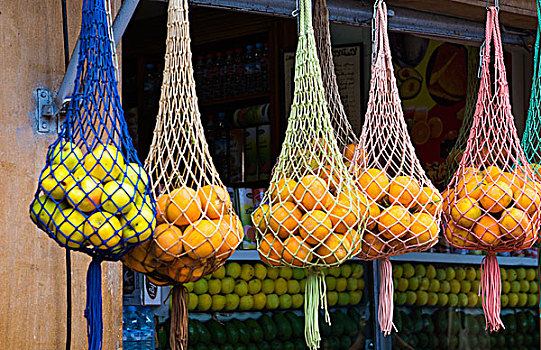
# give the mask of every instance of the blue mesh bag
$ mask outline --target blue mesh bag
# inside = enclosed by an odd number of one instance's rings
[[[156,214],[155,205],[149,186],[149,179],[138,158],[127,129],[118,92],[117,69],[115,63],[115,48],[111,34],[109,16],[105,0],[83,0],[83,6],[78,67],[74,88],[60,135],[50,146],[47,152],[45,166],[40,174],[38,187],[30,207],[30,217],[37,226],[64,248],[83,252],[93,257],[87,276],[87,306],[85,313],[88,325],[89,349],[102,349],[101,290],[101,260],[117,261],[132,248],[150,238],[156,225]]]

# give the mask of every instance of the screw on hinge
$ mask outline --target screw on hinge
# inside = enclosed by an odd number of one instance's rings
[[[36,114],[38,129],[37,131],[41,133],[48,133],[55,130],[55,125],[57,121],[56,114],[56,109],[53,103],[52,95],[48,89],[41,87],[36,90],[35,94],[36,100]]]

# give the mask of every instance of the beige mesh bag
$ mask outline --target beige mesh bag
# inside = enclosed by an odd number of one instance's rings
[[[362,238],[362,250],[357,256],[363,260],[383,259],[381,263],[381,280],[378,318],[381,330],[387,336],[393,329],[393,299],[392,269],[389,257],[402,254],[427,250],[437,242],[439,229],[442,199],[440,194],[427,177],[420,164],[409,136],[404,118],[393,68],[387,30],[387,9],[384,1],[376,1],[373,27],[374,37],[372,74],[369,101],[361,136],[361,147],[355,151],[355,160],[361,164],[357,184],[370,202],[370,215],[367,225],[367,229]]]
[[[186,294],[183,283],[197,280],[217,269],[230,257],[242,240],[243,232],[239,217],[233,212],[231,199],[214,166],[206,142],[197,104],[190,44],[187,0],[170,0],[168,12],[168,35],[160,103],[152,144],[145,166],[150,176],[153,191],[156,196],[157,216],[157,225],[151,242],[132,251],[123,261],[135,270],[146,274],[157,283],[174,285],[171,331],[171,349],[187,349],[187,327]]]
[[[268,265],[303,267],[309,269],[305,297],[305,338],[310,349],[318,349],[320,341],[318,318],[318,306],[324,307],[326,322],[330,322],[326,307],[326,296],[324,274],[320,268],[339,265],[357,253],[368,207],[364,195],[356,189],[344,163],[335,136],[326,104],[312,25],[312,5],[310,0],[301,0],[300,5],[300,32],[296,56],[294,97],[285,138],[279,158],[273,172],[268,191],[264,195],[263,203],[253,214],[252,219],[256,228],[259,256]]]

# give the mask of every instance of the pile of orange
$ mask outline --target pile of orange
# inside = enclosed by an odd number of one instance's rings
[[[152,243],[136,247],[122,259],[128,266],[139,272],[150,273],[156,271],[158,275],[165,276],[177,282],[188,282],[198,279],[226,259],[231,256],[243,238],[243,229],[240,220],[231,210],[232,204],[229,194],[225,188],[213,185],[208,185],[195,190],[186,186],[175,189],[168,194],[163,194],[156,200],[157,210],[157,226],[154,232]]]
[[[360,170],[357,179],[358,188],[364,193],[369,201],[370,216],[367,223],[367,229],[363,237],[361,249],[359,256],[364,259],[380,258],[398,252],[403,253],[409,250],[429,247],[437,241],[438,231],[438,216],[441,209],[442,197],[433,187],[425,186],[411,176],[397,176],[391,179],[385,171],[374,168]]]
[[[511,246],[518,249],[525,249],[530,247],[534,240],[538,225],[537,217],[541,202],[540,190],[541,184],[533,179],[528,179],[527,173],[524,167],[518,167],[512,171],[504,171],[496,166],[488,166],[482,171],[472,167],[462,169],[455,184],[445,191],[443,209],[446,223],[445,234],[448,239],[454,246],[473,249],[490,247],[494,248]]]
[[[363,194],[356,189],[350,190],[340,189],[341,183],[338,171],[329,165],[322,166],[310,173],[297,179],[283,177],[269,186],[269,204],[263,204],[252,214],[252,220],[260,237],[258,250],[262,261],[275,266],[285,264],[296,266],[306,266],[315,264],[330,265],[343,262],[358,244],[357,231],[368,210],[368,202]]]

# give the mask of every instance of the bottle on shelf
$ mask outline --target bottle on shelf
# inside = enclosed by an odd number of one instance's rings
[[[239,95],[245,93],[245,79],[244,54],[242,48],[236,48],[234,58],[234,74],[233,85],[231,91],[231,95]]]
[[[222,52],[217,52],[215,62],[215,80],[213,85],[211,89],[213,91],[212,98],[218,98],[223,97],[225,93],[223,86],[225,81],[223,74],[223,69],[225,66],[225,58]]]
[[[220,112],[218,115],[215,138],[214,142],[215,146],[215,163],[217,167],[217,170],[221,177],[225,182],[229,182],[229,158],[228,154],[229,148],[229,130],[227,126],[226,120],[226,116],[224,112]]]
[[[234,60],[233,51],[229,50],[225,52],[225,60],[223,68],[221,72],[222,82],[223,82],[222,87],[224,92],[223,95],[224,97],[231,96],[231,92],[233,84],[234,77],[235,71],[235,65]]]
[[[208,115],[206,119],[207,119],[207,122],[205,126],[205,134],[210,153],[212,157],[215,157],[215,143],[216,137],[217,127],[214,115]]]
[[[202,97],[202,93],[205,81],[204,82],[205,68],[204,56],[199,55],[197,59],[195,66],[195,79],[196,87],[198,95]]]
[[[262,83],[263,91],[266,91],[265,92],[269,90],[269,53],[268,42],[263,43],[263,50],[261,60]]]
[[[213,98],[213,88],[215,88],[216,72],[216,66],[214,63],[214,56],[211,54],[207,54],[206,58],[205,67],[204,81],[203,98],[208,99]]]
[[[262,71],[263,43],[256,43],[255,47],[253,63],[253,88],[255,92],[259,92],[263,91],[262,80],[263,80]]]
[[[244,57],[244,62],[245,84],[245,92],[249,94],[250,93],[254,92],[255,83],[254,76],[255,71],[254,56],[254,49],[253,45],[246,45],[246,51]]]

